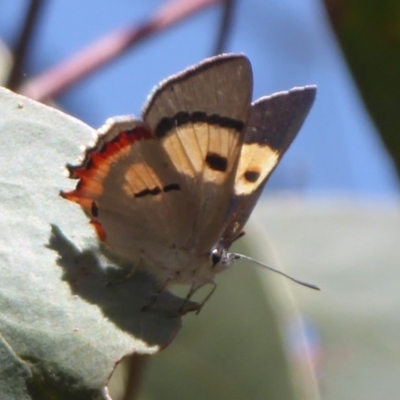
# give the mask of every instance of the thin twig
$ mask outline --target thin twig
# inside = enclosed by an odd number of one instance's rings
[[[22,85],[19,90],[20,93],[26,96],[39,101],[44,101],[54,97],[97,69],[114,60],[140,41],[164,30],[168,28],[206,7],[220,3],[223,0],[170,0],[156,11],[154,15],[147,21],[140,25],[130,27],[116,31],[102,38],[69,59]]]
[[[40,14],[45,2],[42,0],[30,0],[24,23],[13,52],[13,65],[7,80],[6,86],[11,89],[15,89],[20,83],[22,77],[25,64],[26,56],[28,53],[34,36],[34,32],[37,27]]]
[[[220,31],[218,35],[213,54],[217,55],[218,54],[223,53],[226,47],[226,43],[231,24],[232,20],[233,13],[235,2],[234,4],[234,0],[223,0],[224,7],[223,8],[223,13],[221,22]]]

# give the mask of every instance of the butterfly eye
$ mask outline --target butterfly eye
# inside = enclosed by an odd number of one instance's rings
[[[220,263],[222,256],[221,251],[220,253],[219,249],[214,249],[211,254],[211,258],[213,266],[218,265],[216,264]]]

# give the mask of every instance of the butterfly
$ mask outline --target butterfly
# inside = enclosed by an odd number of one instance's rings
[[[112,117],[98,131],[98,137],[94,146],[87,149],[80,164],[75,166],[67,165],[71,178],[79,180],[75,190],[60,193],[63,197],[80,205],[89,217],[101,241],[119,256],[156,277],[163,288],[175,283],[190,284],[188,299],[202,286],[212,283],[213,287],[207,299],[215,289],[214,276],[227,268],[240,256],[229,252],[230,245],[243,235],[243,229],[259,197],[268,178],[300,129],[313,103],[316,93],[316,86],[305,86],[263,97],[251,103],[253,82],[251,64],[246,56],[239,54],[223,54],[205,60],[163,81],[151,94],[142,112],[142,120],[129,116]]]

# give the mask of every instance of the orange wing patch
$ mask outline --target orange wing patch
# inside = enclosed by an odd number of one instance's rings
[[[130,148],[133,143],[140,140],[153,138],[150,132],[141,126],[135,126],[134,128],[120,133],[117,141],[113,135],[100,136],[94,147],[90,148],[86,151],[84,160],[77,166],[67,166],[71,178],[75,179],[79,179],[76,189],[68,192],[61,191],[61,196],[80,205],[88,215],[92,215],[93,203],[103,192],[104,188],[103,181],[108,177],[111,167],[119,159],[123,158],[129,154]]]
[[[277,164],[279,159],[279,152],[266,145],[261,145],[257,143],[250,144],[244,144],[241,151],[240,159],[235,182],[235,195],[248,195],[255,191],[269,174],[270,174]]]

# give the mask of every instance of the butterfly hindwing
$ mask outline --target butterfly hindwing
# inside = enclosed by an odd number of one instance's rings
[[[129,116],[110,118],[99,131],[99,136],[94,147],[87,150],[84,161],[77,167],[69,167],[71,177],[80,179],[76,189],[62,195],[68,199],[79,203],[91,219],[100,237],[108,246],[119,254],[131,260],[139,258],[140,249],[151,246],[154,242],[163,243],[169,235],[173,235],[172,229],[178,230],[179,226],[164,224],[164,219],[173,217],[170,210],[172,202],[178,198],[174,193],[179,191],[179,177],[172,174],[174,170],[159,142],[143,123]],[[155,212],[159,206],[163,208],[165,214]],[[155,227],[164,225],[164,232]]]
[[[249,217],[270,175],[287,149],[294,139],[301,127],[314,101],[316,93],[316,86],[306,86],[292,89],[286,92],[281,92],[258,99],[252,105],[238,167],[235,179],[234,194],[232,198],[231,212],[223,233],[221,240],[225,248],[229,248],[230,244],[238,237]]]

